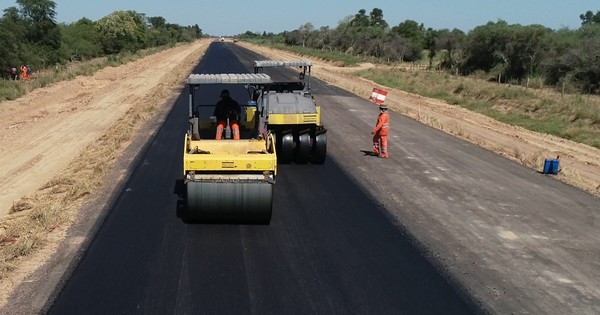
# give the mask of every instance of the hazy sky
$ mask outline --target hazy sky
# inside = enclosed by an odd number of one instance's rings
[[[256,0],[251,1],[237,0],[167,0],[53,0],[57,5],[57,21],[69,23],[84,17],[95,20],[118,10],[133,10],[151,16],[163,16],[168,22],[183,25],[198,24],[205,34],[216,35],[233,35],[247,31],[276,33],[293,30],[308,22],[312,23],[316,28],[323,26],[337,27],[339,21],[364,9],[369,13],[374,8],[381,8],[385,19],[392,27],[408,19],[424,24],[425,28],[441,29],[446,28],[450,29],[457,28],[467,32],[475,27],[491,21],[504,20],[511,24],[539,24],[555,29],[566,27],[573,29],[580,27],[579,15],[589,10],[595,12],[600,10],[600,0],[508,0],[498,1],[476,0],[384,0],[380,1],[354,0],[314,0],[278,1]],[[15,0],[0,0],[0,10],[17,4]]]

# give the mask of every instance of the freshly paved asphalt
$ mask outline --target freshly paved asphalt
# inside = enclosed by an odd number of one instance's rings
[[[478,311],[460,289],[434,266],[395,223],[380,201],[354,179],[340,163],[345,157],[335,155],[339,150],[331,149],[325,165],[280,165],[274,192],[273,217],[270,226],[206,225],[185,224],[178,216],[182,201],[181,169],[183,137],[187,124],[187,91],[184,91],[140,159],[91,244],[49,310],[49,314],[378,314],[466,314]],[[230,73],[251,71],[251,61],[259,57],[232,44],[214,43],[209,49],[197,68],[195,73]],[[216,103],[221,86],[204,86],[199,93],[209,103]],[[312,80],[314,90],[351,97],[348,93]],[[233,97],[239,100],[246,100],[243,88],[230,87]],[[329,137],[329,148],[336,146],[335,137]],[[282,70],[281,75],[292,75]]]

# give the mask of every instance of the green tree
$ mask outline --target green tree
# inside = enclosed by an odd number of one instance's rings
[[[425,34],[426,32],[423,24],[419,24],[415,21],[411,20],[406,20],[403,22],[399,23],[399,25],[392,27],[391,32],[395,33],[411,41],[415,44],[420,46],[424,49],[425,39]]]
[[[17,67],[22,63],[20,59],[18,54],[20,45],[17,35],[16,27],[14,22],[4,18],[0,20],[0,66],[3,66],[0,70],[4,70],[4,68]]]
[[[125,50],[134,51],[144,47],[145,43],[145,25],[138,14],[132,11],[116,11],[98,20],[95,27],[99,38],[100,43],[104,52],[108,54],[117,53]]]
[[[462,61],[466,36],[464,32],[458,29],[454,29],[451,31],[447,29],[439,30],[434,40],[433,49],[441,53],[440,62],[440,66],[443,68],[448,69],[453,73],[458,73],[460,64]]]
[[[4,14],[0,21],[0,67],[17,67],[19,65],[24,63],[22,56],[24,44],[22,40],[25,35],[25,25],[19,14],[17,7],[10,7],[4,10]]]
[[[489,73],[492,69],[504,74],[504,70],[499,68],[506,65],[507,58],[504,54],[506,46],[510,40],[509,36],[508,25],[505,21],[500,20],[497,22],[489,22],[486,24],[475,28],[468,34],[465,45],[465,60],[461,68],[464,73],[471,73],[477,70],[482,70]]]
[[[592,24],[575,31],[565,29],[561,30],[551,35],[551,49],[542,64],[548,84],[556,84],[567,83],[585,93],[597,93],[600,88],[600,45],[600,24]]]
[[[370,14],[369,17],[369,26],[381,28],[385,29],[388,27],[388,23],[384,20],[383,16],[383,12],[382,10],[378,8],[374,8]]]
[[[350,26],[357,28],[360,28],[369,26],[370,22],[369,23],[369,18],[366,14],[366,10],[364,9],[360,9],[359,11],[350,22]]]
[[[595,15],[592,11],[588,11],[585,13],[580,15],[580,18],[582,22],[582,26],[584,26],[594,24],[600,24],[600,11],[596,11]]]
[[[155,17],[149,17],[148,20],[150,24],[151,24],[153,28],[160,29],[165,27],[166,22],[165,18],[161,17],[162,16],[159,16]]]
[[[58,48],[60,45],[60,35],[55,19],[56,14],[55,10],[56,6],[55,2],[48,0],[16,0],[20,7],[20,14],[27,24],[27,30],[26,35],[28,40],[33,43],[45,45],[54,48]]]
[[[314,31],[314,27],[312,23],[306,23],[302,25],[301,25],[298,30],[301,37],[302,47],[306,47],[306,43],[310,35],[310,33]]]
[[[195,34],[195,38],[201,38],[203,35],[202,29],[197,25],[199,24],[195,24],[192,28],[194,30]]]
[[[25,31],[24,38],[27,45],[23,47],[24,51],[22,57],[24,61],[38,67],[44,67],[60,61],[60,56],[59,49],[61,45],[61,34],[58,26],[55,20],[56,12],[55,13],[56,3],[50,0],[16,0],[19,7],[19,15],[25,26]]]
[[[516,24],[510,25],[503,21],[489,23],[483,26],[476,27],[468,36],[466,47],[467,52],[464,69],[468,73],[477,70],[483,70],[491,73],[495,76],[500,74],[502,81],[514,79],[519,80],[535,73],[539,64],[548,48],[548,35],[552,30],[540,25],[523,26]]]
[[[64,24],[60,25],[60,29],[62,36],[62,45],[61,47],[63,58],[68,59],[74,56],[78,56],[84,58],[94,57],[99,56],[102,52],[102,48],[99,42],[97,34],[95,30],[95,23],[87,18],[83,18],[71,24]]]

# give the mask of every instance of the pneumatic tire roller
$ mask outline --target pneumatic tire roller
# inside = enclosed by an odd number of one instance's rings
[[[266,68],[287,67],[300,69],[300,81],[274,82],[265,87],[264,91],[260,96],[260,103],[263,104],[267,119],[267,127],[269,131],[276,135],[277,153],[281,163],[293,163],[304,164],[309,162],[315,164],[323,164],[326,159],[327,138],[326,134],[327,130],[321,123],[320,106],[317,106],[316,101],[310,90],[310,82],[312,63],[308,61],[287,61],[259,60],[254,62],[254,72],[258,74]]]

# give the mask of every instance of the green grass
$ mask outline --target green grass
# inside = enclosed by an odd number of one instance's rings
[[[589,97],[576,94],[562,95],[556,91],[526,88],[520,86],[502,85],[475,78],[451,76],[437,72],[418,72],[400,69],[389,70],[375,69],[356,71],[355,75],[363,77],[382,85],[441,100],[490,117],[505,123],[522,127],[533,131],[545,133],[586,144],[600,149],[600,98],[593,96]]]
[[[0,101],[5,100],[14,100],[20,96],[21,95],[19,83],[18,81],[6,80],[0,80]]]

